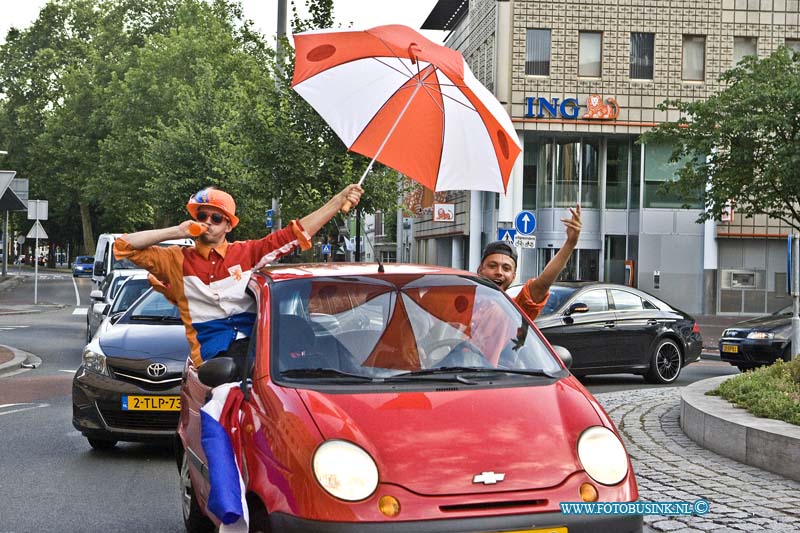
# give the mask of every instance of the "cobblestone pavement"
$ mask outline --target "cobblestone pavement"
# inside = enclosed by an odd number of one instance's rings
[[[657,531],[681,532],[692,531],[714,531],[719,533],[730,531],[800,531],[800,505],[796,502],[800,487],[799,482],[743,464],[700,447],[685,435],[679,425],[680,407],[680,388],[651,388],[638,390],[595,394],[596,398],[606,410],[620,431],[632,460],[642,501],[683,501],[708,500],[710,508],[708,514],[696,516],[644,516],[645,526]]]

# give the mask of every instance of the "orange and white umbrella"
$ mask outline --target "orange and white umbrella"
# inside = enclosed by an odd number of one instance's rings
[[[459,52],[434,43],[410,28],[400,25],[387,25],[361,31],[313,31],[294,35],[296,56],[292,86],[327,122],[349,149],[373,159],[360,182],[376,160],[397,170],[432,190],[479,190],[505,192],[512,167],[521,150],[510,118],[500,103],[473,75]]]

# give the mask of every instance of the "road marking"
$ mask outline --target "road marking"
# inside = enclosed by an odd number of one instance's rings
[[[74,309],[72,314],[75,315],[87,315],[88,311],[88,308],[77,308],[75,309]]]
[[[60,369],[58,370],[61,372],[63,372],[73,374],[77,371],[76,370]]]
[[[49,404],[14,403],[16,404],[6,404],[0,405],[0,410],[10,407],[23,406],[16,409],[13,409],[8,411],[0,412],[0,416],[16,413],[49,406]]]
[[[76,299],[76,307],[77,307],[81,306],[79,293],[76,281],[76,279],[73,275],[72,280],[72,282],[74,287]]]
[[[26,328],[30,326],[24,325],[19,325],[17,326],[0,326],[0,330],[12,330],[20,328]]]

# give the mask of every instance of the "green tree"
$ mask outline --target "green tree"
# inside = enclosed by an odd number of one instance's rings
[[[762,214],[781,220],[796,229],[800,229],[800,108],[800,53],[793,53],[788,47],[781,47],[769,57],[759,60],[751,55],[720,77],[728,85],[720,93],[705,100],[683,101],[670,100],[663,103],[660,109],[679,109],[683,118],[673,123],[664,123],[642,136],[642,142],[664,142],[673,145],[672,161],[680,161],[679,179],[669,185],[687,198],[701,191],[704,209],[699,221],[721,218],[729,202],[733,202],[737,213],[746,216]]]

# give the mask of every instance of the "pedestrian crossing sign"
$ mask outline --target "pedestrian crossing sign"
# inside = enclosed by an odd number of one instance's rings
[[[512,228],[498,228],[498,236],[497,240],[505,241],[513,245],[516,234],[516,230]]]

